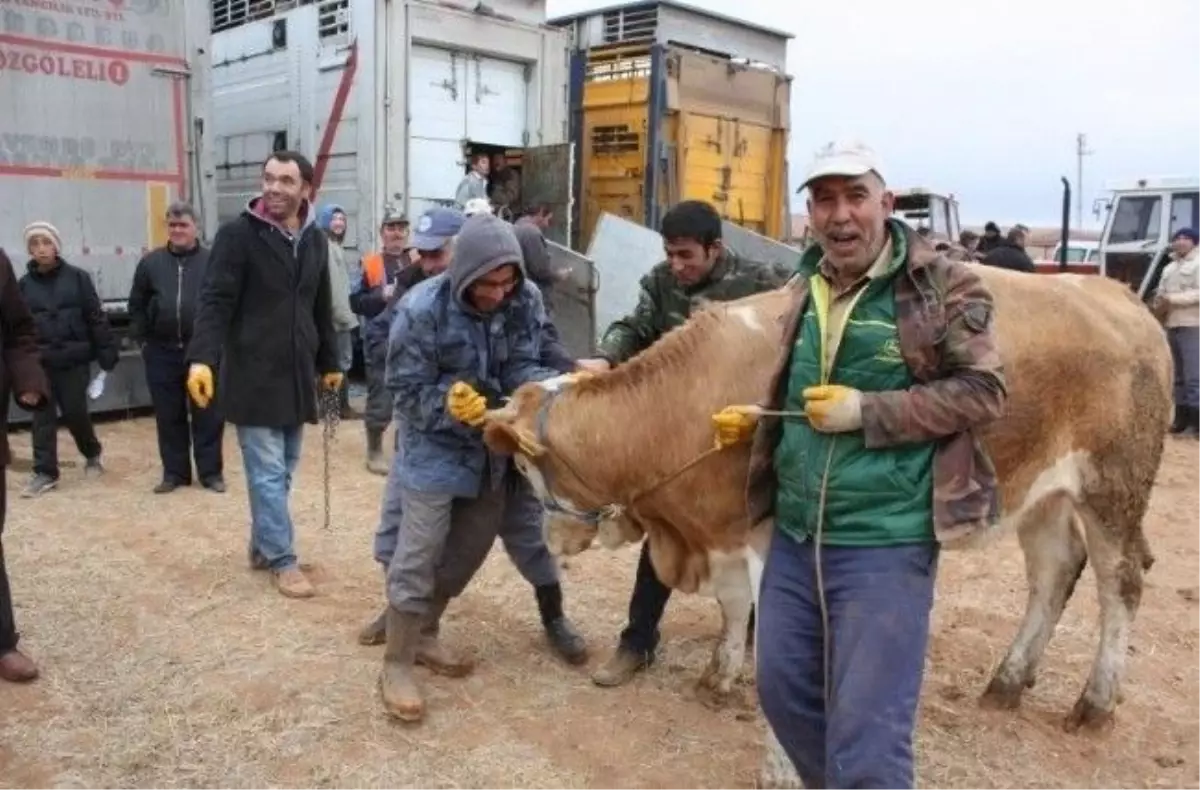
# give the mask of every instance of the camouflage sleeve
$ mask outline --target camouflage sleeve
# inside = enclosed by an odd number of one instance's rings
[[[797,271],[795,266],[790,266],[780,262],[775,262],[766,267],[765,278],[767,282],[771,287],[776,288],[780,287],[786,283]]]
[[[902,390],[862,394],[862,413],[865,444],[870,448],[934,441],[987,423],[1001,416],[1007,392],[994,326],[994,305],[991,293],[967,263],[950,262],[946,270],[943,299],[946,318],[946,333],[940,345],[940,378]]]
[[[633,311],[626,316],[616,321],[608,328],[599,344],[599,355],[614,365],[623,363],[651,345],[661,334],[659,328],[661,324],[658,318],[660,310],[659,288],[652,272],[642,278],[638,301]]]

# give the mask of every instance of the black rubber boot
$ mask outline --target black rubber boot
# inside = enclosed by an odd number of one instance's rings
[[[1189,407],[1177,405],[1174,411],[1174,419],[1169,431],[1170,434],[1179,434],[1184,432],[1190,425],[1192,417],[1192,411]]]
[[[576,665],[586,662],[588,656],[586,642],[563,613],[563,595],[560,583],[535,587],[535,593],[540,615],[548,640],[555,651],[569,664]]]
[[[367,429],[367,469],[374,474],[384,476],[388,474],[388,465],[385,459],[382,446],[383,432],[376,429]]]

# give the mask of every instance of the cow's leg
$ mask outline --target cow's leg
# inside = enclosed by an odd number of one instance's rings
[[[1086,547],[1077,529],[1074,500],[1062,493],[1028,514],[1018,528],[1018,536],[1025,560],[1028,590],[1027,608],[1021,626],[1004,659],[997,668],[981,700],[986,706],[1011,709],[1018,706],[1024,689],[1033,686],[1037,666],[1087,561]]]
[[[787,790],[804,787],[793,764],[780,743],[769,723],[764,720],[764,752],[757,784],[761,788],[776,788]],[[754,544],[752,550],[747,553],[748,572],[751,584],[753,611],[759,613],[759,598],[766,553],[768,548],[770,524],[765,527],[767,533],[766,542]],[[754,621],[754,642],[756,651],[759,641],[757,630],[762,617],[756,614]]]
[[[720,704],[729,695],[745,660],[746,635],[752,603],[752,587],[747,558],[748,549],[730,553],[713,552],[709,558],[709,570],[713,593],[719,602],[722,614],[722,631],[709,663],[698,683],[697,690],[702,700],[709,704]]]
[[[1139,606],[1143,583],[1143,572],[1148,563],[1144,554],[1145,542],[1140,529],[1140,517],[1126,530],[1118,530],[1112,521],[1102,522],[1096,510],[1087,507],[1080,509],[1087,537],[1087,545],[1098,587],[1100,610],[1100,640],[1090,676],[1080,697],[1064,723],[1069,732],[1081,728],[1098,729],[1109,725],[1118,700],[1129,644],[1129,631]]]

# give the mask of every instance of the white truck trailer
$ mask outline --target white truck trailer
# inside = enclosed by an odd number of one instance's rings
[[[0,9],[0,242],[20,277],[28,260],[21,229],[34,219],[52,222],[61,231],[64,259],[89,271],[124,347],[128,322],[125,307],[136,265],[145,251],[165,243],[165,209],[172,199],[188,199],[197,207],[205,237],[215,232],[216,196],[206,122],[211,92],[208,85],[209,9],[205,3],[180,0],[58,0],[51,2],[2,1]],[[125,346],[120,363],[109,380],[104,395],[91,405],[94,412],[122,411],[150,404],[139,352]],[[12,405],[9,421],[28,422],[28,414]]]
[[[348,217],[347,247],[362,255],[378,245],[378,228],[385,212],[397,208],[413,219],[431,205],[452,204],[470,150],[504,151],[521,170],[523,198],[559,205],[550,239],[569,238],[572,151],[569,140],[568,93],[571,33],[545,24],[545,0],[430,1],[413,0],[205,0],[211,4],[213,39],[212,75],[219,218],[235,216],[258,190],[262,164],[273,150],[294,149],[311,158],[317,173],[317,202],[343,205]]]

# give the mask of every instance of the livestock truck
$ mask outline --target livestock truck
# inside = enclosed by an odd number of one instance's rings
[[[423,0],[259,0],[205,0],[211,3],[213,39],[212,75],[219,217],[234,217],[259,190],[262,164],[274,149],[297,149],[314,161],[317,201],[341,204],[347,215],[346,247],[360,255],[375,248],[383,214],[398,209],[414,219],[431,206],[452,203],[470,150],[510,150],[530,190],[537,170],[549,185],[539,198],[562,205],[561,219],[569,217],[569,160],[567,98],[570,33],[544,25],[544,0],[491,0],[487,3],[427,2]]]
[[[28,259],[22,237],[22,228],[33,220],[49,220],[61,233],[64,259],[89,271],[122,347],[120,362],[108,379],[103,395],[91,403],[92,412],[117,412],[146,406],[150,403],[141,356],[129,341],[126,303],[137,263],[146,251],[165,243],[165,209],[173,199],[189,199],[199,212],[202,236],[212,238],[217,217],[207,121],[210,98],[208,57],[210,24],[208,3],[180,0],[0,0],[0,242],[20,277]],[[29,415],[14,404],[10,405],[10,422],[28,422]]]

